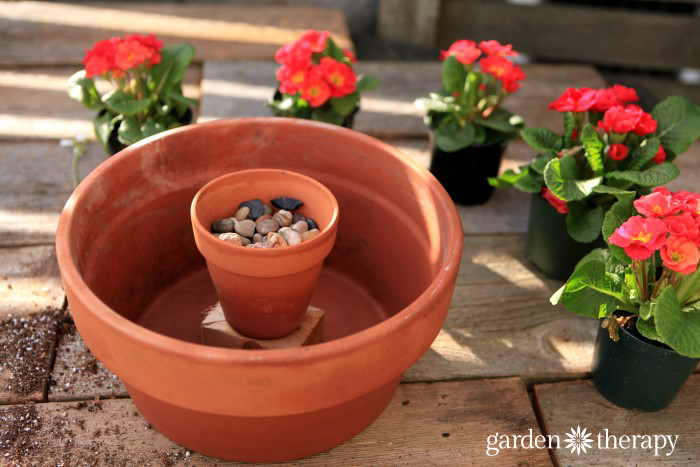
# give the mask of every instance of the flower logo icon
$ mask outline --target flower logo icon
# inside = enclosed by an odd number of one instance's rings
[[[565,438],[564,441],[567,442],[566,448],[571,448],[571,452],[572,454],[575,450],[578,456],[582,450],[586,454],[587,453],[586,449],[592,447],[593,440],[587,439],[593,434],[587,433],[587,429],[585,427],[582,431],[579,425],[575,431],[572,427],[570,433],[567,433],[568,438]]]

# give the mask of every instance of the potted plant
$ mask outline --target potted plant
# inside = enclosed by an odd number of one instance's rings
[[[275,59],[281,65],[276,72],[278,87],[268,104],[276,116],[310,119],[352,128],[354,116],[359,110],[361,93],[371,90],[378,84],[376,78],[356,74],[353,68],[356,59],[351,51],[339,49],[327,31],[308,30],[299,39],[283,46],[276,52]]]
[[[620,406],[648,410],[658,410],[667,406],[700,361],[700,272],[698,268],[700,237],[700,194],[685,191],[673,193],[664,188],[658,188],[653,192],[634,201],[634,192],[616,194],[619,199],[605,215],[602,231],[609,248],[595,250],[582,259],[567,282],[551,299],[554,304],[560,302],[572,312],[592,318],[602,318],[602,326],[598,333],[592,369],[593,381],[604,396]]]
[[[198,101],[184,96],[182,90],[183,76],[194,55],[194,48],[189,44],[182,44],[166,47],[152,34],[146,36],[135,34],[98,41],[87,51],[83,61],[85,69],[76,73],[68,80],[68,96],[81,102],[88,108],[97,112],[94,122],[95,135],[108,155],[112,155],[124,148],[145,138],[163,131],[191,123],[193,116],[193,107],[198,106]],[[95,84],[95,77],[100,77],[112,87],[111,91],[101,95]]]
[[[568,88],[549,108],[562,113],[564,132],[560,135],[547,128],[527,128],[520,132],[525,142],[539,153],[532,161],[515,171],[509,170],[489,182],[498,187],[511,186],[532,194],[526,250],[526,257],[548,276],[557,279],[567,279],[578,261],[594,248],[605,245],[600,233],[605,214],[615,201],[615,195],[630,192],[635,198],[649,193],[652,188],[669,182],[679,175],[679,169],[672,161],[689,147],[700,135],[700,107],[681,97],[671,97],[658,104],[649,114],[630,102],[638,101],[636,90],[618,85],[603,89]]]
[[[496,41],[483,41],[478,44],[469,40],[458,40],[446,51],[441,52],[443,89],[436,93],[430,93],[429,97],[416,100],[416,106],[427,112],[425,121],[431,132],[432,159],[430,170],[441,183],[455,202],[469,205],[482,203],[488,200],[494,189],[488,182],[488,178],[498,175],[502,155],[509,140],[516,136],[518,131],[523,125],[523,119],[501,107],[503,100],[518,89],[525,75],[519,66],[513,64],[511,58],[517,55],[510,44],[503,46]]]

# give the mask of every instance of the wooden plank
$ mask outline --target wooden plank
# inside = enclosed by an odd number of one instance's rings
[[[379,0],[377,19],[379,36],[386,39],[423,45],[434,45],[440,12],[441,0]]]
[[[414,107],[414,100],[441,88],[441,64],[437,59],[433,62],[366,62],[357,64],[358,72],[378,77],[380,84],[376,89],[365,94],[361,103],[361,109],[355,120],[355,130],[383,138],[400,138],[427,137],[428,132],[422,120],[422,113]],[[265,104],[272,95],[276,84],[274,73],[278,65],[272,62],[238,62],[208,62],[204,65],[202,87],[201,121],[238,116],[270,116],[271,112]],[[591,67],[577,66],[529,65],[525,67],[528,79],[522,89],[508,98],[506,107],[522,115],[531,126],[549,126],[558,130],[562,127],[561,116],[547,109],[547,104],[557,98],[568,86],[605,86],[602,77]]]
[[[40,401],[44,399],[54,347],[58,317],[64,304],[64,296],[60,280],[53,246],[18,248],[0,248],[0,403],[15,403],[31,401]]]
[[[0,102],[4,102],[0,114],[0,140],[11,140],[29,138],[47,139],[70,138],[80,134],[90,139],[95,139],[92,121],[96,113],[85,108],[82,104],[68,97],[66,90],[66,84],[69,77],[81,68],[79,66],[56,66],[52,67],[8,68],[0,70]],[[183,89],[185,95],[196,99],[200,97],[201,66],[194,64],[189,67],[185,75]],[[105,81],[97,79],[98,90],[103,93],[109,91],[110,87]]]
[[[476,40],[496,39],[503,43],[512,43],[516,49],[536,60],[552,60],[586,62],[606,65],[640,67],[648,69],[676,69],[682,67],[700,67],[700,36],[696,33],[700,25],[700,18],[692,15],[678,15],[635,11],[625,8],[597,8],[589,6],[556,5],[548,4],[526,5],[478,0],[444,0],[438,30],[437,44],[441,47],[446,47],[455,40],[465,38]],[[561,44],[565,46],[557,47],[552,44]]]
[[[70,316],[66,313],[59,329],[59,335],[56,355],[51,377],[52,381],[48,394],[48,401],[65,401],[100,398],[128,397],[128,393],[118,377],[105,368],[92,354],[85,344],[78,332]]]
[[[538,435],[539,431],[524,385],[517,379],[401,385],[387,409],[373,425],[344,444],[331,450],[308,458],[295,461],[295,465],[447,465],[462,464],[495,465],[542,465],[550,463],[548,454],[542,450],[511,449],[495,457],[485,456],[487,436],[495,432],[521,433],[531,429]],[[239,465],[210,458],[186,450],[157,433],[138,413],[129,398],[91,402],[51,403],[0,408],[0,448],[7,453],[5,462],[40,463],[49,458],[54,464],[123,465]],[[13,440],[9,433],[18,433]]]
[[[525,238],[521,235],[465,236],[461,264],[457,283],[445,325],[430,349],[404,376],[404,381],[417,381],[512,376],[536,381],[580,377],[589,371],[597,323],[577,316],[549,303],[549,298],[560,286],[561,282],[543,279],[524,257]]]
[[[636,466],[656,465],[661,462],[671,465],[697,466],[700,458],[700,375],[693,375],[669,407],[660,412],[644,412],[620,408],[605,399],[595,388],[591,381],[580,381],[538,385],[534,387],[536,403],[546,434],[560,436],[563,446],[554,452],[560,465],[575,466],[603,465]],[[636,449],[631,448],[631,443],[627,443],[628,449],[599,449],[597,434],[601,433],[601,444],[604,448],[606,435],[620,436],[645,435],[651,436],[652,449],[641,449],[642,438],[637,440]],[[567,433],[579,426],[592,434],[593,447],[578,455],[565,448],[564,439]],[[679,435],[672,455],[668,439],[666,446],[655,455],[654,435]],[[611,439],[608,448],[613,447]]]
[[[0,2],[0,42],[7,45],[0,50],[0,65],[29,64],[79,64],[82,60],[85,49],[97,40],[128,33],[154,33],[168,44],[190,42],[197,48],[196,60],[254,59],[271,59],[279,46],[295,39],[306,29],[329,29],[342,48],[353,48],[342,11],[311,6],[265,5],[190,4],[123,2],[85,4],[63,4],[50,2],[20,1],[16,2]]]

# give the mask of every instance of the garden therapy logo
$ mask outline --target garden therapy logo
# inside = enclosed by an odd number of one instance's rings
[[[490,457],[497,456],[502,450],[513,449],[569,449],[578,456],[585,456],[591,449],[606,450],[643,450],[654,457],[663,456],[671,456],[675,450],[679,435],[660,434],[656,435],[622,434],[618,435],[611,433],[606,429],[596,434],[590,432],[584,427],[571,428],[561,439],[559,435],[540,435],[533,434],[533,429],[528,429],[528,434],[520,435],[497,433],[487,436],[486,455]]]
[[[585,427],[582,432],[579,425],[574,432],[573,427],[568,435],[570,437],[563,440],[569,444],[565,448],[571,448],[571,452],[572,454],[575,450],[578,456],[582,450],[585,454],[587,447],[589,450],[592,446],[593,441],[587,438],[593,435],[591,433],[587,433],[587,429]]]

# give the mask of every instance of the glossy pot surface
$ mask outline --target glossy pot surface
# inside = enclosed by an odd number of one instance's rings
[[[455,285],[464,237],[459,216],[448,195],[431,174],[394,148],[368,136],[337,126],[287,118],[243,118],[222,120],[175,129],[130,146],[95,169],[74,192],[61,215],[57,235],[57,257],[75,324],[90,350],[124,382],[141,413],[158,429],[187,448],[226,459],[250,461],[279,461],[318,453],[351,438],[377,417],[393,395],[403,372],[428,349],[444,322]],[[216,293],[194,240],[190,218],[191,201],[202,186],[223,174],[252,168],[273,168],[295,171],[318,180],[336,196],[341,214],[335,246],[325,262],[311,304],[326,310],[324,343],[297,349],[269,350],[239,350],[199,345],[202,310],[216,301]],[[294,430],[293,443],[285,441]]]

